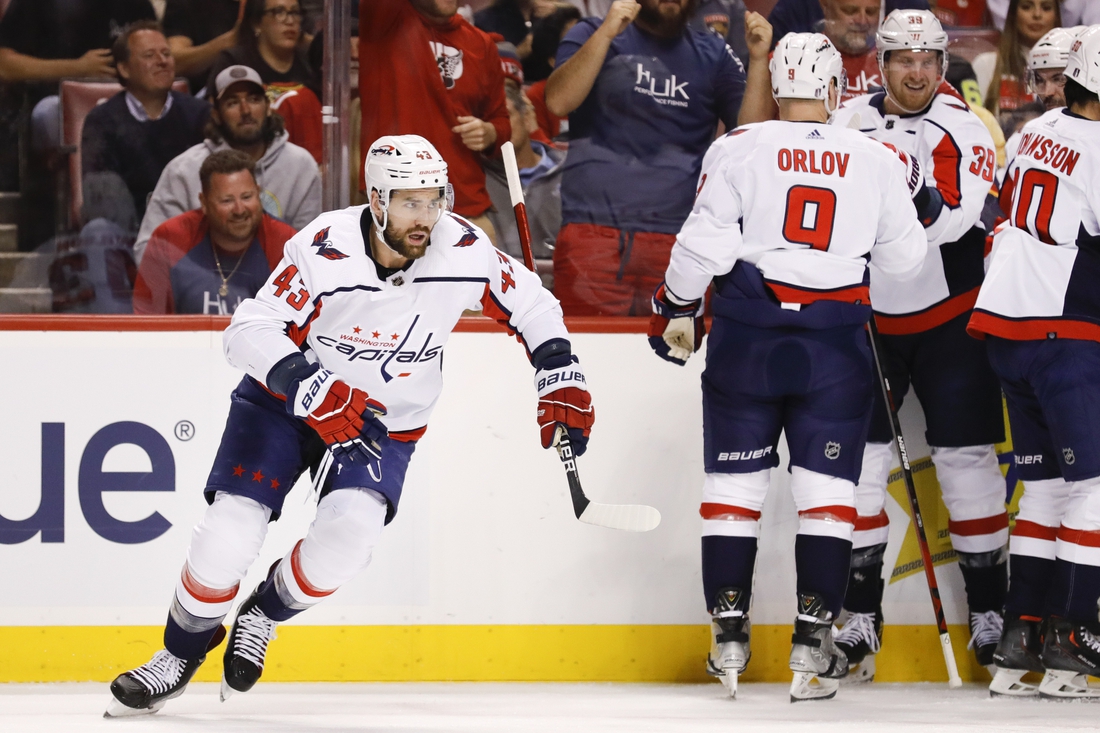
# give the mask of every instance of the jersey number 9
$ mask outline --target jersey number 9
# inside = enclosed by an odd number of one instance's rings
[[[808,246],[813,249],[827,251],[830,245],[834,226],[836,207],[836,193],[830,189],[799,185],[795,185],[788,191],[783,229],[783,234],[787,241]]]

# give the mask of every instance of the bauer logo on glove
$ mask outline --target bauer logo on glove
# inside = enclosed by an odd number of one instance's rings
[[[541,364],[535,375],[535,384],[538,395],[537,418],[540,430],[541,442],[544,448],[549,448],[555,444],[556,427],[560,424],[567,430],[577,456],[584,454],[594,419],[594,411],[586,385],[586,379],[576,356],[565,353],[550,358]]]

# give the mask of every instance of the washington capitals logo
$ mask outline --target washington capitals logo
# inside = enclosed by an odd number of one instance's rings
[[[341,260],[349,257],[335,248],[328,238],[330,227],[326,227],[318,232],[315,236],[311,246],[319,248],[315,254],[330,260]]]
[[[467,247],[473,245],[477,240],[477,236],[472,225],[459,216],[452,214],[452,217],[463,227],[464,231],[462,236],[453,247]]]

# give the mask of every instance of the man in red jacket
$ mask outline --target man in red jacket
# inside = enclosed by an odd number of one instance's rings
[[[494,155],[511,134],[504,93],[501,63],[494,40],[457,14],[457,0],[360,0],[360,66],[368,72],[360,74],[360,94],[363,110],[361,130],[362,151],[366,154],[372,141],[384,135],[417,134],[429,140],[448,163],[455,196],[454,211],[472,220],[495,239],[495,235],[486,215],[491,206],[480,158]]]
[[[187,313],[229,316],[243,300],[254,296],[281,259],[285,242],[296,233],[295,229],[265,213],[260,200],[260,190],[254,176],[254,163],[248,154],[231,149],[214,153],[205,159],[199,173],[202,189],[200,200],[201,208],[170,218],[154,230],[141,263],[134,289],[133,306],[135,314]]]

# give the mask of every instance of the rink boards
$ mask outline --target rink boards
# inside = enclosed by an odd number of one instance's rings
[[[578,463],[586,491],[594,501],[651,504],[663,513],[662,525],[640,536],[583,525],[574,519],[559,459],[539,446],[531,366],[517,341],[481,319],[464,321],[445,349],[445,390],[410,466],[399,515],[384,533],[370,569],[320,605],[280,628],[264,678],[289,681],[456,680],[700,681],[709,638],[698,564],[702,470],[699,379],[704,353],[680,368],[657,359],[647,347],[643,320],[570,322],[598,413],[590,450]],[[224,319],[38,318],[0,317],[0,348],[8,365],[0,513],[0,681],[106,680],[149,657],[160,645],[159,636],[192,529],[206,507],[201,494],[228,410],[228,395],[242,375],[225,363],[220,347]],[[886,592],[887,641],[879,660],[879,679],[901,681],[947,679],[899,480],[886,507],[892,521],[887,566],[896,570]],[[769,681],[789,680],[786,662],[794,601],[793,539],[797,524],[782,447],[783,467],[776,469],[763,523],[753,610],[753,658],[747,678]],[[962,583],[946,535],[946,514],[936,496],[934,470],[917,459],[919,490],[963,677],[981,678],[967,655]],[[245,593],[306,532],[314,508],[301,481],[286,499],[283,518],[271,526],[263,554],[241,586]],[[927,456],[919,407],[908,403],[902,413],[912,456]],[[207,664],[196,679],[216,679],[220,665]]]

